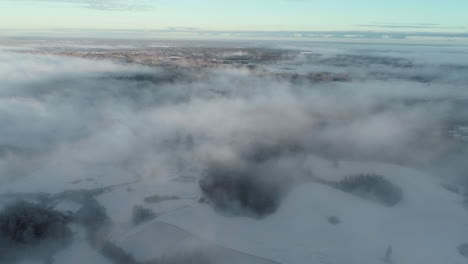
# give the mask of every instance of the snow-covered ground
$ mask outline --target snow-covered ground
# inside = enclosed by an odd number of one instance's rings
[[[300,264],[305,263],[378,263],[384,260],[387,248],[392,247],[394,263],[466,263],[465,259],[457,252],[456,247],[465,241],[468,233],[466,222],[468,211],[462,208],[463,197],[445,190],[435,178],[411,169],[393,165],[365,163],[341,162],[339,168],[328,170],[329,175],[344,175],[368,171],[391,176],[392,181],[403,189],[404,197],[402,202],[394,207],[387,207],[340,191],[319,183],[310,183],[295,187],[286,198],[277,212],[262,220],[242,217],[231,217],[219,214],[206,204],[193,203],[164,215],[136,229],[129,227],[124,236],[115,238],[122,247],[145,259],[150,259],[164,253],[166,247],[179,243],[174,241],[184,240],[187,233],[180,238],[179,230],[170,226],[166,228],[162,223],[173,225],[205,241],[209,241],[218,245],[282,263]],[[331,216],[337,216],[342,222],[337,225],[332,225],[326,220]]]
[[[466,263],[466,259],[457,251],[457,247],[466,242],[468,210],[463,207],[463,196],[449,191],[441,186],[440,179],[409,168],[381,163],[340,161],[338,166],[324,160],[314,159],[317,166],[315,173],[327,180],[338,180],[347,175],[368,172],[384,175],[403,190],[403,200],[395,206],[390,207],[343,192],[325,184],[313,181],[295,185],[288,193],[275,213],[262,219],[221,214],[205,203],[199,203],[197,198],[201,195],[197,182],[180,182],[169,179],[145,180],[117,186],[97,197],[98,202],[103,205],[112,221],[112,227],[106,238],[134,256],[137,261],[145,261],[195,251],[211,252],[211,259],[216,259],[220,263],[286,263],[294,264],[311,263],[348,264],[384,263],[388,248],[392,249],[390,262],[404,264],[423,263],[428,264],[451,263]],[[113,263],[95,250],[85,238],[83,227],[74,226],[74,242],[55,256],[55,263],[85,263],[107,264]],[[132,210],[135,205],[141,205],[154,211],[157,217],[139,225],[132,224]],[[180,200],[165,200],[155,203],[145,202],[145,198],[153,196],[179,196]],[[65,211],[77,211],[78,204],[71,202],[61,202],[55,208]],[[340,220],[338,224],[330,224],[327,219],[333,216]]]

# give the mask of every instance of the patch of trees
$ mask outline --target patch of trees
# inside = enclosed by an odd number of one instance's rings
[[[205,199],[218,210],[231,215],[241,215],[259,217],[264,217],[275,212],[278,208],[286,191],[289,184],[287,177],[279,178],[269,174],[252,166],[240,167],[218,166],[212,166],[207,171],[206,175],[200,180],[199,184]]]
[[[374,174],[358,174],[346,178],[338,182],[333,184],[336,188],[343,191],[360,197],[366,199],[375,201],[388,206],[393,206],[397,204],[401,201],[403,197],[403,193],[401,189],[380,175]]]
[[[67,239],[72,235],[66,224],[71,220],[71,217],[65,214],[39,204],[23,201],[18,201],[6,207],[0,214],[0,235],[2,242],[12,245],[31,244],[36,244],[48,239],[61,240]]]
[[[0,263],[16,263],[16,261],[27,258],[50,260],[54,253],[68,245],[72,240],[72,233],[67,224],[71,221],[71,216],[57,211],[42,204],[23,201],[17,201],[5,207],[0,213]]]

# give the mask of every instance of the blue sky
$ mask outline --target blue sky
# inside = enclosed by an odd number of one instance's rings
[[[157,30],[228,31],[310,31],[332,31],[353,32],[357,31],[374,32],[398,32],[441,33],[468,33],[468,1],[458,0],[414,0],[410,1],[396,0],[389,1],[379,0],[239,0],[233,1],[221,0],[0,0],[0,30],[11,32],[65,29],[112,30],[137,30],[144,31]]]

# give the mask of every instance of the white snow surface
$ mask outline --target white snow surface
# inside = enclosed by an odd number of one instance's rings
[[[321,183],[309,182],[296,185],[286,196],[278,210],[271,215],[261,219],[227,216],[215,211],[210,205],[196,202],[201,194],[197,183],[172,181],[168,178],[141,179],[137,181],[131,176],[121,182],[129,182],[97,197],[114,223],[108,238],[140,261],[144,261],[175,254],[186,248],[209,248],[218,253],[219,259],[226,258],[222,263],[277,263],[292,264],[315,263],[340,264],[365,264],[382,263],[388,248],[392,247],[392,262],[400,264],[415,264],[466,263],[466,259],[457,251],[457,247],[468,240],[468,212],[463,206],[463,197],[442,187],[438,178],[413,169],[382,163],[349,162],[341,161],[337,167],[315,160],[310,160],[315,166],[314,174],[329,180],[338,180],[345,176],[357,173],[370,172],[383,175],[403,190],[403,200],[394,207],[389,207],[351,195]],[[83,231],[79,231],[74,243],[56,256],[56,263],[85,263],[106,264],[111,263],[88,245],[83,236]],[[132,222],[132,210],[135,205],[141,205],[154,211],[158,216],[149,222],[135,226]],[[153,195],[175,195],[182,199],[150,203],[143,199]],[[59,205],[61,209],[76,211],[76,203],[64,203]],[[328,222],[330,216],[337,216],[342,222],[334,226]],[[77,182],[68,184],[70,188],[81,188]],[[108,184],[114,184],[116,180],[111,180]],[[258,258],[249,259],[250,255]]]
[[[86,240],[85,234],[85,230],[77,226],[73,226],[72,228],[74,232],[74,242],[69,246],[54,256],[54,263],[80,264],[86,263],[107,264],[112,264],[112,262],[107,259],[96,251],[90,245]]]
[[[316,171],[326,179],[337,178],[351,173],[372,172],[385,175],[394,183],[402,188],[404,195],[403,201],[393,207],[387,207],[340,191],[323,184],[310,182],[296,186],[286,197],[278,211],[264,219],[255,219],[244,217],[232,217],[217,213],[208,205],[189,200],[163,202],[159,204],[146,206],[164,214],[144,225],[135,228],[130,222],[131,207],[149,193],[149,189],[153,189],[153,193],[163,192],[174,195],[197,195],[196,184],[167,183],[156,186],[134,184],[135,191],[125,195],[120,189],[104,195],[100,200],[107,208],[109,213],[117,221],[113,234],[114,238],[123,248],[145,260],[160,256],[171,247],[193,237],[227,248],[279,262],[293,264],[311,263],[350,264],[382,263],[387,249],[391,246],[393,250],[392,258],[395,263],[409,264],[418,263],[432,264],[447,263],[467,263],[465,259],[457,252],[457,246],[466,242],[468,231],[466,223],[468,212],[462,206],[463,198],[442,188],[436,178],[412,169],[394,165],[371,163],[341,162],[338,168],[323,168]],[[329,216],[338,216],[342,222],[337,225],[330,225],[327,220]],[[120,197],[126,197],[120,202],[114,202]],[[180,228],[184,233],[174,227]]]

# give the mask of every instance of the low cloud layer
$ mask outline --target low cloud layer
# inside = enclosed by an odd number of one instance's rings
[[[0,85],[0,121],[1,125],[0,156],[1,182],[17,182],[26,177],[35,178],[43,186],[52,181],[65,181],[95,175],[113,173],[117,177],[134,172],[145,177],[163,177],[176,174],[200,174],[212,160],[235,162],[259,159],[284,160],[287,167],[299,166],[304,159],[311,156],[323,158],[335,162],[342,160],[368,160],[401,164],[421,168],[448,178],[464,179],[466,142],[450,133],[464,127],[467,113],[466,105],[467,65],[458,62],[450,63],[445,60],[451,56],[465,56],[464,51],[454,54],[435,49],[410,55],[404,50],[377,49],[370,55],[363,55],[358,49],[340,47],[315,52],[313,47],[295,47],[299,52],[285,59],[266,63],[258,61],[258,65],[269,70],[267,74],[242,67],[214,68],[157,68],[63,57],[9,53],[1,53],[0,68],[2,76],[7,76]],[[290,71],[304,75],[316,72],[334,72],[348,76],[350,81],[342,82],[297,81]],[[292,174],[304,174],[309,168],[304,168]]]
[[[56,37],[60,38],[73,37],[93,38],[152,39],[203,39],[214,40],[218,39],[223,40],[227,39],[250,40],[312,41],[363,43],[400,44],[449,45],[465,45],[468,41],[468,34],[465,27],[461,27],[454,31],[447,31],[448,28],[440,28],[440,31],[435,31],[413,30],[420,26],[409,26],[376,25],[371,24],[367,25],[357,25],[360,27],[370,27],[376,30],[362,30],[334,31],[304,31],[284,30],[280,31],[272,30],[210,30],[201,28],[185,27],[177,27],[157,28],[141,30],[142,29],[127,29],[123,28],[103,29],[91,29],[87,28],[79,29],[54,28],[39,30],[2,30],[0,34],[5,36],[17,38],[44,37]],[[111,4],[96,5],[95,8],[120,10],[132,9],[132,6],[122,6]],[[145,10],[145,5],[140,8]],[[138,9],[137,5],[134,9]]]
[[[0,217],[10,240],[18,233],[25,237],[36,224],[26,213],[16,219],[15,211],[24,208],[33,215],[38,211],[54,216],[58,227],[67,225],[73,233],[69,247],[38,247],[38,257],[20,247],[11,253],[13,259],[31,258],[60,263],[83,260],[74,256],[87,256],[92,263],[145,263],[150,260],[160,263],[185,263],[186,259],[207,258],[218,264],[236,258],[241,263],[301,263],[312,258],[337,263],[372,263],[376,261],[414,263],[430,256],[435,264],[447,258],[462,262],[463,247],[466,212],[462,205],[464,191],[468,188],[467,165],[468,151],[468,51],[465,47],[332,44],[285,42],[250,42],[244,43],[147,41],[50,40],[43,42],[22,42],[11,49],[6,45],[0,55],[0,113],[0,209],[8,208]],[[8,221],[21,221],[24,216],[29,221],[27,227],[11,228]],[[14,203],[15,199],[24,199],[38,204]],[[317,252],[311,253],[309,244],[316,244]]]

